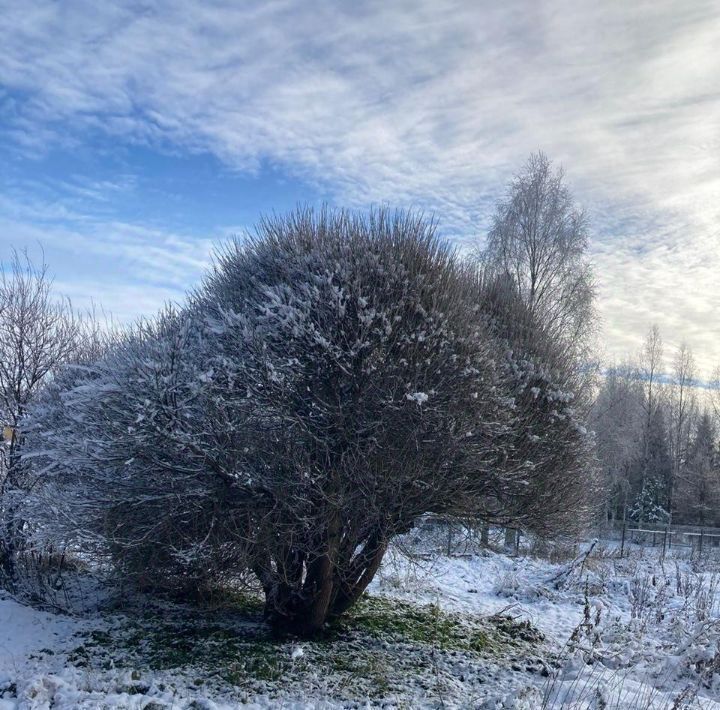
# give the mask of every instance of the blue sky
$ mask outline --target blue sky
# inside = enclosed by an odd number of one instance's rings
[[[542,149],[565,168],[570,185],[589,214],[606,353],[609,358],[637,350],[651,321],[660,325],[670,350],[686,339],[706,374],[719,361],[720,185],[720,9],[716,2],[669,0],[615,2],[511,0],[501,3],[442,0],[331,2],[221,2],[217,0],[101,3],[73,0],[0,0],[0,254],[14,246],[44,253],[60,289],[81,306],[95,301],[122,321],[153,312],[164,300],[177,299],[199,279],[214,243],[251,226],[263,212],[323,201],[356,208],[382,203],[433,211],[447,237],[468,245],[482,238],[495,200],[532,150]]]

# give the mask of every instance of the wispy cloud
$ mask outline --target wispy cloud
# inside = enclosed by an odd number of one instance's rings
[[[705,367],[720,357],[720,330],[707,314],[717,311],[720,289],[714,284],[720,265],[716,247],[720,189],[719,146],[720,10],[715,2],[668,0],[615,3],[518,1],[486,3],[434,0],[353,3],[309,2],[222,3],[185,0],[150,4],[31,1],[5,4],[0,25],[0,80],[9,91],[0,105],[17,148],[34,154],[59,141],[69,146],[96,133],[165,150],[210,151],[236,170],[253,173],[268,164],[330,192],[338,202],[360,206],[383,201],[435,210],[448,233],[467,240],[483,232],[490,206],[505,182],[530,151],[541,147],[567,167],[571,183],[593,217],[601,303],[610,354],[637,347],[649,322],[658,321],[670,340],[688,339]],[[103,238],[103,249],[135,248],[144,241],[128,224],[112,227],[117,240]]]
[[[210,262],[213,240],[195,235],[178,233],[74,211],[63,204],[30,199],[22,200],[0,196],[0,234],[11,235],[14,246],[24,245],[34,260],[47,260],[57,276],[54,283],[60,292],[82,308],[100,305],[118,322],[127,322],[154,311],[165,302],[182,302],[187,291],[197,282]],[[215,235],[217,239],[225,238],[228,233],[222,232]],[[67,272],[74,275],[72,281],[66,277]],[[87,190],[79,190],[85,198]],[[93,190],[92,199],[98,199]]]

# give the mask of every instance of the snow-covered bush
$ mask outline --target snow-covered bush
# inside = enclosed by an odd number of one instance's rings
[[[584,455],[582,427],[571,414],[569,393],[541,360],[542,351],[513,355],[481,306],[482,284],[435,235],[432,225],[411,215],[376,212],[367,217],[304,210],[262,223],[255,236],[222,250],[211,273],[181,313],[167,312],[154,323],[141,325],[95,365],[67,371],[47,392],[35,410],[29,445],[44,474],[44,505],[52,501],[56,524],[76,540],[96,541],[130,580],[152,586],[213,584],[252,572],[264,587],[268,620],[279,629],[309,635],[354,603],[374,577],[390,539],[407,531],[424,513],[522,520],[523,525],[545,531],[555,524],[563,495],[583,488],[582,470],[572,467],[569,482],[550,467]],[[548,440],[565,441],[572,431],[578,454],[563,443],[561,458],[548,459]],[[543,410],[537,427],[534,408]]]
[[[511,455],[513,468],[524,472],[526,486],[505,501],[509,508],[497,512],[495,519],[502,522],[503,516],[513,525],[551,536],[563,533],[576,534],[588,521],[602,500],[593,451],[593,441],[585,426],[592,396],[593,374],[587,363],[577,358],[573,349],[555,335],[522,300],[512,278],[481,274],[480,310],[503,353],[500,362],[503,379],[513,402],[513,427],[516,439]]]
[[[76,539],[97,554],[110,554],[120,573],[132,584],[146,588],[189,589],[215,584],[220,577],[244,566],[236,561],[243,548],[237,539],[231,543],[226,528],[232,509],[226,497],[236,495],[232,480],[213,473],[210,443],[202,423],[210,408],[205,392],[202,330],[189,314],[167,310],[152,322],[140,323],[94,364],[69,367],[46,390],[35,407],[29,428],[29,449],[43,475],[38,497],[28,502],[35,505],[34,517],[41,518],[43,535],[56,539]]]

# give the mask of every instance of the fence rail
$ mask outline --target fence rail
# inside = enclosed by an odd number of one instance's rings
[[[720,528],[688,525],[659,525],[630,523],[622,521],[602,526],[600,532],[601,536],[613,539],[620,538],[620,557],[624,556],[626,545],[634,543],[644,546],[662,547],[662,556],[669,549],[676,547],[682,547],[689,548],[692,554],[696,551],[700,553],[709,548],[720,548]]]
[[[593,532],[576,539],[558,539],[553,542],[573,544],[588,543],[593,537],[613,546],[617,545],[616,552],[620,557],[625,557],[631,547],[655,548],[663,559],[671,549],[686,549],[692,557],[697,554],[720,554],[720,528],[688,525],[665,525],[615,521],[601,524]],[[425,516],[418,526],[425,529],[433,528],[438,552],[456,555],[466,553],[479,546],[501,548],[515,555],[533,548],[539,542],[534,535],[526,535],[523,531],[485,524],[478,520],[460,521],[433,514]]]

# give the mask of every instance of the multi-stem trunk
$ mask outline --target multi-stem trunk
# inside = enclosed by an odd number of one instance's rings
[[[263,570],[265,579],[261,576],[266,597],[266,619],[277,633],[289,633],[301,636],[312,636],[321,630],[326,622],[333,595],[335,569],[340,541],[341,527],[338,513],[332,512],[322,533],[313,544],[307,545],[315,554],[302,553],[301,570],[292,569],[292,579],[287,575],[288,569],[285,559],[277,559],[274,565],[266,565]]]
[[[284,565],[268,564],[256,568],[256,572],[263,582],[266,598],[266,618],[276,633],[309,637],[319,633],[324,627],[328,620],[339,616],[349,609],[361,596],[378,571],[387,547],[387,539],[377,534],[371,536],[348,565],[341,565],[339,551],[341,539],[339,521],[335,520],[328,527],[326,533],[326,545],[322,553],[309,560],[304,560],[301,584],[291,584],[285,572],[277,573]]]

